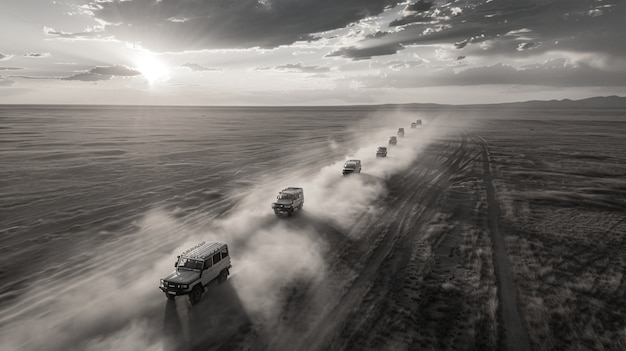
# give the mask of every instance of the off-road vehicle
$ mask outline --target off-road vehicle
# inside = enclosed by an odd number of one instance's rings
[[[417,125],[421,126],[422,124],[422,120],[421,119],[417,119],[416,122]]]
[[[412,122],[411,124],[411,128],[414,129],[417,127],[417,123],[416,122]]]
[[[168,299],[174,300],[176,296],[188,295],[191,304],[195,304],[199,302],[207,286],[212,283],[216,282],[220,283],[226,281],[231,264],[228,247],[226,244],[217,242],[202,242],[180,254],[174,265],[176,269],[166,277],[160,280],[160,288]]]
[[[376,157],[386,157],[387,155],[387,147],[381,147],[383,146],[379,147],[378,147],[376,151]]]
[[[389,145],[396,145],[397,143],[397,137],[395,136],[391,136],[389,140]]]
[[[397,134],[397,136],[402,137],[404,137],[405,133],[404,128],[399,128]]]
[[[359,160],[353,159],[345,162],[342,172],[343,175],[347,175],[351,173],[360,173],[361,171],[361,161]]]
[[[276,215],[282,214],[286,214],[291,217],[296,209],[300,210],[303,208],[304,200],[303,189],[298,187],[288,187],[279,192],[276,203],[275,201],[271,206],[274,211]]]

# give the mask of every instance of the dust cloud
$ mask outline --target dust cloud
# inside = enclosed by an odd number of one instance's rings
[[[60,267],[56,267],[62,274],[54,275],[37,283],[38,288],[24,294],[0,321],[4,334],[1,338],[0,350],[97,350],[120,349],[163,350],[159,329],[154,327],[153,314],[162,304],[164,298],[157,288],[159,279],[173,268],[173,257],[200,236],[199,232],[186,229],[162,211],[151,211],[138,225],[139,229],[131,239],[101,247],[97,250],[84,248],[85,254],[79,259],[71,259]],[[175,240],[180,241],[181,235],[190,238],[173,251],[166,248]]]
[[[296,185],[305,188],[306,211],[335,224],[342,228],[350,228],[363,213],[379,211],[379,198],[387,192],[385,182],[391,177],[407,169],[424,151],[428,144],[449,132],[450,126],[445,126],[435,120],[429,122],[422,117],[424,124],[420,127],[413,129],[409,125],[420,117],[416,114],[397,112],[393,114],[377,114],[366,119],[360,129],[352,131],[357,135],[358,147],[343,158],[322,168],[319,173],[302,180],[293,180]],[[361,159],[362,170],[360,174],[352,174],[345,177],[341,175],[342,166],[348,159]],[[376,157],[376,149],[380,146],[387,147],[388,152],[387,157],[381,158]],[[398,145],[388,145],[390,136],[397,136]],[[404,128],[405,136],[401,137],[397,135],[398,128]]]
[[[406,135],[394,146],[387,145],[389,136],[396,135],[397,128],[390,126],[358,132],[358,147],[344,158],[321,168],[319,172],[306,177],[282,174],[280,179],[261,179],[240,203],[231,216],[217,222],[217,232],[225,233],[232,251],[233,263],[234,286],[247,311],[256,314],[260,314],[264,320],[272,320],[278,316],[278,308],[284,304],[281,288],[296,280],[321,280],[326,276],[324,257],[329,249],[316,228],[298,221],[298,216],[306,216],[306,220],[317,220],[324,223],[330,223],[346,231],[365,213],[374,213],[380,210],[379,200],[386,192],[385,181],[410,166],[430,142],[447,132],[447,128],[439,128],[436,123],[426,123],[421,128],[411,129],[409,124],[418,117],[399,114],[393,116],[372,116],[378,124],[382,121],[387,125],[404,127]],[[289,186],[303,187],[305,198],[303,213],[296,212],[292,218],[276,218],[269,205],[281,189]],[[360,159],[362,163],[362,174],[341,175],[343,163],[349,159]],[[375,154],[377,146],[387,146],[389,151],[388,158],[377,158]],[[338,148],[336,142],[332,141],[332,148]]]
[[[147,213],[132,235],[104,245],[97,250],[85,248],[86,255],[70,259],[62,266],[51,268],[59,272],[39,282],[37,288],[19,298],[0,320],[0,350],[62,350],[81,349],[98,350],[119,349],[164,350],[166,342],[161,334],[163,307],[166,300],[157,288],[159,280],[173,269],[174,257],[199,241],[219,241],[229,243],[233,267],[231,282],[247,313],[264,321],[276,321],[285,302],[284,288],[299,281],[316,281],[324,278],[327,268],[324,258],[330,249],[313,226],[296,217],[304,216],[333,224],[344,230],[349,229],[362,214],[379,211],[378,199],[386,193],[385,181],[408,167],[424,150],[428,143],[445,133],[445,128],[438,128],[436,123],[426,124],[418,129],[410,129],[410,123],[419,117],[399,113],[392,116],[371,116],[372,126],[357,131],[358,147],[350,151],[343,160],[335,160],[321,168],[319,172],[305,177],[281,174],[280,179],[261,179],[226,217],[206,225],[186,223],[160,209]],[[304,187],[305,201],[304,211],[288,219],[275,218],[270,206],[278,191],[288,186]],[[361,159],[363,168],[361,174],[341,176],[342,164],[349,159]],[[398,139],[398,146],[387,145],[389,136],[395,135],[398,127],[404,127],[407,136]],[[375,151],[377,146],[387,146],[388,158],[376,158]],[[329,138],[333,148],[340,148],[339,143]]]

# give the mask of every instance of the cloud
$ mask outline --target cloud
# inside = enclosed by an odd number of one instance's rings
[[[457,49],[461,49],[465,47],[468,43],[467,39],[460,42],[455,43],[454,45]]]
[[[610,72],[597,69],[582,61],[575,63],[562,59],[558,59],[518,68],[507,64],[497,64],[485,66],[468,68],[458,72],[450,68],[434,70],[421,74],[417,80],[414,75],[408,75],[402,72],[390,72],[384,77],[372,76],[361,79],[361,83],[370,88],[388,87],[399,88],[413,88],[443,86],[507,85],[517,85],[559,87],[569,87],[573,86],[582,87],[607,86],[620,87],[626,86],[626,71],[616,72]]]
[[[206,67],[196,63],[186,63],[179,66],[182,68],[186,68],[192,71],[217,71],[221,72],[222,70],[223,69]]]
[[[374,40],[367,38],[356,44],[335,50],[334,54],[353,59],[364,59],[372,56],[389,54],[391,46],[401,48],[414,45],[456,46],[457,49],[469,49],[465,56],[509,55],[514,57],[520,54],[520,40],[527,44],[522,46],[523,55],[537,55],[554,50],[569,50],[583,52],[600,52],[605,54],[626,56],[626,48],[623,44],[622,34],[626,29],[626,4],[618,0],[606,0],[602,1],[588,0],[573,1],[565,0],[533,1],[520,1],[494,0],[485,2],[479,1],[455,2],[455,6],[450,6],[451,2],[442,3],[438,2],[428,3],[419,1],[406,7],[401,17],[390,22],[390,27],[403,26],[403,30],[388,32],[385,40]],[[476,44],[489,41],[494,45],[472,48],[472,44]],[[367,54],[358,53],[357,47],[367,47]]]
[[[407,4],[402,12],[402,16],[401,18],[391,21],[389,25],[391,27],[401,26],[413,23],[433,23],[437,19],[433,15],[426,12],[434,6],[434,1],[429,1],[419,0],[418,2]]]
[[[23,54],[24,57],[39,58],[48,57],[51,55],[48,53],[27,53]]]
[[[413,23],[433,23],[435,20],[435,18],[422,14],[412,14],[402,17],[402,18],[391,21],[389,25],[390,27],[394,27],[401,26]]]
[[[428,62],[418,56],[413,59],[407,60],[394,60],[382,62],[374,61],[370,64],[370,67],[378,69],[383,68],[389,68],[390,70],[397,71],[423,66]]]
[[[328,57],[339,56],[356,60],[369,59],[375,56],[389,55],[394,54],[403,49],[403,45],[393,42],[384,44],[361,47],[352,46],[348,47],[340,48],[332,52],[327,55]]]
[[[109,80],[115,76],[129,77],[141,75],[141,72],[138,71],[125,66],[117,65],[113,66],[99,66],[94,68],[87,72],[81,72],[65,78],[61,78],[61,80],[74,80],[92,82],[100,81]]]
[[[113,77],[109,75],[105,75],[95,74],[87,72],[82,72],[84,73],[78,73],[71,76],[65,78],[61,78],[61,80],[73,80],[78,81],[93,82],[100,81],[109,80]]]
[[[182,0],[130,0],[128,1],[94,1],[88,6],[90,14],[104,26],[99,35],[114,37],[119,40],[137,43],[150,50],[164,52],[227,48],[273,48],[283,45],[290,45],[297,41],[316,40],[315,34],[341,28],[369,17],[379,15],[387,8],[397,4],[399,0],[298,0],[269,0],[265,1],[249,0],[224,0],[204,1]],[[77,34],[59,32],[51,30],[50,34],[72,37]]]
[[[523,43],[520,43],[517,48],[518,51],[530,50],[531,49],[537,46],[536,45],[536,44],[532,42],[527,42]]]
[[[410,4],[406,6],[405,11],[410,12],[423,12],[428,10],[432,8],[434,4],[434,0],[432,1],[418,0],[417,2],[413,3]]]
[[[91,73],[104,75],[121,76],[134,76],[141,75],[141,72],[130,68],[126,66],[117,65],[113,66],[99,66],[94,68],[89,72]]]
[[[15,84],[15,81],[8,79],[0,77],[0,86],[11,86]]]
[[[303,66],[302,63],[298,63],[294,64],[287,64],[275,67],[275,69],[280,71],[287,72],[292,72],[313,73],[325,73],[330,71],[330,67],[312,66]]]
[[[65,32],[61,31],[56,31],[55,29],[48,27],[44,27],[44,33],[50,36],[54,36],[66,39],[86,39],[100,37],[101,31],[95,30],[97,31],[86,31],[74,33]]]

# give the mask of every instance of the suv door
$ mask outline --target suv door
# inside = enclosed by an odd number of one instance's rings
[[[215,265],[213,261],[213,257],[212,256],[207,258],[204,262],[203,270],[201,279],[203,285],[207,285],[210,282],[215,278],[216,274],[214,273],[217,268]]]
[[[216,252],[211,258],[213,263],[212,269],[210,273],[210,281],[216,278],[219,274],[222,269],[223,264],[220,263],[222,259],[221,251]]]
[[[303,202],[303,195],[302,193],[298,193],[298,200],[297,205],[300,209],[302,206],[301,206]]]

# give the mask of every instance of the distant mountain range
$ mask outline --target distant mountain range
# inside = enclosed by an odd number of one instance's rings
[[[579,100],[573,100],[567,99],[561,100],[539,101],[535,100],[515,103],[493,104],[492,107],[499,106],[510,108],[520,107],[521,108],[583,108],[596,109],[600,108],[615,109],[621,109],[626,108],[626,97],[614,96],[608,96],[606,97],[595,97]]]
[[[626,97],[614,96],[609,96],[605,97],[595,97],[578,100],[569,100],[571,99],[542,101],[536,100],[522,102],[487,104],[457,105],[429,104],[407,104],[404,106],[427,108],[463,108],[476,109],[487,108],[491,109],[496,108],[519,108],[558,109],[626,109]]]

